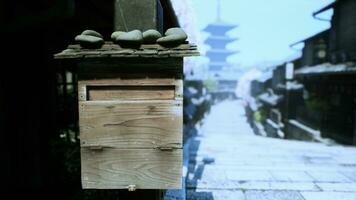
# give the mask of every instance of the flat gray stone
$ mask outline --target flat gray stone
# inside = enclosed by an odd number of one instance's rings
[[[300,193],[295,191],[247,191],[246,190],[245,195],[246,200],[304,200],[304,199]]]
[[[171,35],[180,35],[186,39],[187,39],[187,36],[185,32],[182,28],[176,27],[172,28],[167,29],[167,31],[165,33],[166,36]]]
[[[247,123],[242,102],[236,101],[225,101],[213,106],[210,113],[204,120],[204,125],[199,127],[198,136],[194,139],[197,143],[191,147],[188,187],[190,196],[186,199],[218,199],[217,195],[234,194],[234,191],[242,191],[247,194],[247,199],[303,199],[301,195],[307,200],[356,200],[356,168],[355,164],[356,147],[328,146],[322,143],[314,143],[261,137],[255,135]],[[205,156],[215,157],[215,162],[210,165],[204,165],[203,161]],[[216,191],[230,191],[220,193]]]
[[[79,35],[75,37],[75,41],[79,43],[83,48],[88,48],[92,49],[101,48],[101,47],[104,43],[104,40],[101,38],[93,36],[87,35]]]
[[[356,200],[356,193],[342,192],[301,192],[301,193],[305,200]]]
[[[194,188],[201,189],[212,190],[229,189],[238,189],[238,188],[237,184],[231,181],[221,180],[189,180],[187,183],[187,188],[190,189],[196,189]]]
[[[118,34],[116,38],[115,37],[115,42],[119,44],[120,46],[125,47],[130,47],[135,48],[140,46],[143,42],[143,35],[141,31],[139,30],[134,30],[129,32]]]
[[[251,190],[277,190],[298,191],[320,191],[320,188],[313,183],[303,182],[266,182],[256,181],[246,182],[238,181],[236,184],[236,188],[238,189]]]
[[[200,190],[188,190],[187,193],[187,200],[192,200],[190,199],[199,200],[224,200],[245,200],[243,192],[239,190],[202,190],[198,189]]]
[[[271,174],[267,171],[255,171],[251,170],[251,171],[244,170],[234,171],[230,170],[226,172],[227,178],[228,180],[241,181],[272,181],[274,180]]]
[[[116,38],[120,35],[125,33],[127,32],[120,31],[116,31],[111,34],[111,39],[114,41],[116,41]]]
[[[290,170],[286,171],[282,171],[272,170],[274,171],[270,171],[270,172],[274,179],[275,179],[278,181],[282,181],[299,182],[312,182],[313,180],[313,178],[311,177],[306,173],[302,171],[296,171]]]
[[[186,33],[180,28],[170,28],[165,32],[165,36],[157,40],[157,43],[163,46],[177,46],[185,42],[185,41],[188,37]]]
[[[318,171],[307,171],[308,174],[313,178],[314,178],[315,182],[331,182],[344,183],[351,182],[351,180],[349,179],[344,175],[338,172],[330,172],[324,171],[326,172]]]
[[[86,35],[93,36],[101,38],[103,38],[103,36],[99,33],[93,30],[86,30],[82,32],[81,35]]]
[[[152,29],[151,29],[149,30],[148,30],[144,32],[143,33],[143,39],[145,44],[152,44],[156,43],[158,39],[162,37],[161,33],[156,30]]]
[[[356,170],[354,171],[344,171],[339,173],[341,173],[348,178],[354,182],[356,182]]]
[[[352,192],[356,193],[356,183],[317,183],[318,186],[324,191],[342,192]]]

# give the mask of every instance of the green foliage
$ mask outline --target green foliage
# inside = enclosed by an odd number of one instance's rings
[[[212,92],[216,90],[218,85],[218,81],[216,80],[210,79],[206,79],[208,80],[204,80],[203,83],[204,87],[206,87],[209,92]]]
[[[261,123],[266,120],[266,116],[265,112],[261,110],[258,110],[254,112],[253,116],[255,121]]]

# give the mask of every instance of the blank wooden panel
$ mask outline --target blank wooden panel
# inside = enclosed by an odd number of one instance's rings
[[[165,100],[169,100],[167,99],[173,100],[175,96],[175,86],[87,86],[87,97],[89,101],[110,100]]]
[[[80,137],[82,146],[103,146],[121,148],[146,148],[167,147],[182,148],[182,101],[169,100],[161,101],[128,101],[124,102],[112,101],[106,101],[96,102],[94,101],[80,102]]]
[[[157,78],[151,77],[147,75],[145,76],[141,75],[141,77],[137,78],[131,76],[125,78],[125,75],[121,74],[118,74],[119,78],[100,78],[96,77],[95,79],[81,80],[79,80],[79,84],[83,85],[94,86],[158,86],[175,85],[176,80],[173,78]],[[141,74],[137,75],[138,76]]]
[[[125,149],[105,148],[100,151],[91,150],[88,148],[82,148],[81,152],[82,170],[82,182],[83,188],[110,189],[127,189],[127,185],[135,185],[137,189],[181,189],[182,185],[182,149],[176,149],[172,151],[162,151],[154,149]]]

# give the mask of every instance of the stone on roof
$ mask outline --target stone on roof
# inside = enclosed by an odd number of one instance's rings
[[[111,42],[107,42],[99,49],[86,49],[79,46],[81,45],[69,45],[67,49],[53,56],[57,59],[69,59],[92,58],[119,57],[152,57],[156,58],[175,57],[180,57],[199,56],[200,54],[196,45],[192,44],[182,44],[178,46],[170,48],[164,47],[160,45],[156,44],[142,44],[139,48],[135,49],[127,48],[123,48],[118,45]]]

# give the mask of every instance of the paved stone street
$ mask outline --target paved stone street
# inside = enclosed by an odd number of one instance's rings
[[[202,128],[200,135],[193,140],[190,149],[190,159],[187,189],[187,200],[197,199],[212,200],[295,200],[356,200],[356,148],[339,146],[327,146],[323,144],[268,138],[254,135],[247,122],[241,102],[237,101],[226,101],[213,107]],[[212,158],[216,159],[214,163],[210,163]]]

